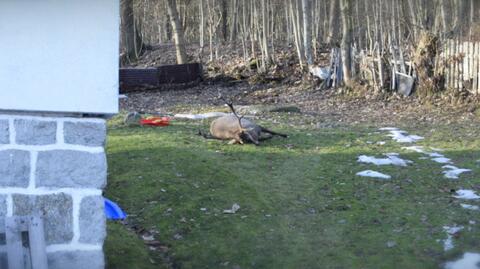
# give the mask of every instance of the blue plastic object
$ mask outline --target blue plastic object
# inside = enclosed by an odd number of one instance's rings
[[[126,218],[127,216],[124,212],[117,204],[110,200],[106,198],[104,198],[105,210],[106,218],[110,220],[122,220]]]

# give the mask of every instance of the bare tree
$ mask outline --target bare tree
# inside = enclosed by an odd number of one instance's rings
[[[137,58],[137,54],[135,48],[135,34],[134,21],[133,4],[133,0],[122,0],[121,3],[121,44],[120,44],[122,52],[121,53],[122,58],[122,62],[129,62],[133,61]]]
[[[351,19],[352,11],[351,13],[352,5],[351,0],[341,0],[341,11],[343,36],[342,37],[341,48],[342,60],[343,68],[344,80],[347,85],[351,83],[353,79],[352,76],[352,72],[351,68],[352,64],[351,45],[352,41],[352,26]]]
[[[308,66],[311,66],[313,64],[312,45],[312,30],[311,4],[311,0],[302,0],[303,13],[303,17],[304,39],[304,46],[305,56],[307,63]]]
[[[330,0],[330,7],[328,29],[327,44],[331,44],[338,41],[337,39],[338,37],[339,15],[339,1],[341,0]]]
[[[167,7],[168,13],[170,17],[171,27],[172,25],[173,36],[175,43],[177,63],[179,64],[183,64],[187,62],[187,56],[185,47],[184,36],[182,27],[180,23],[179,16],[177,10],[176,0],[167,0]]]

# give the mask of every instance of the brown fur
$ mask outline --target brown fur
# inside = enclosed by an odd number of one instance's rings
[[[205,136],[203,137],[224,140],[230,140],[230,143],[235,144],[253,143],[258,146],[260,141],[266,140],[271,138],[275,135],[287,137],[287,135],[278,133],[267,129],[261,126],[256,124],[252,121],[247,119],[240,118],[234,114],[221,117],[216,119],[211,123],[210,130],[211,136],[209,137]],[[270,135],[262,137],[262,133],[266,133]]]

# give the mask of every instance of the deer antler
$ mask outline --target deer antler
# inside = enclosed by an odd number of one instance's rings
[[[241,121],[244,116],[238,116],[238,115],[235,110],[233,106],[233,103],[229,102],[231,103],[226,102],[227,105],[231,110],[234,115],[238,120],[238,121],[240,128],[244,129],[243,128],[241,122]]]
[[[225,99],[220,91],[218,93],[218,99],[222,100],[230,109],[235,117],[238,119],[239,126],[243,129],[241,122],[241,121],[244,116],[238,116],[235,109],[234,110],[233,102],[229,102]]]

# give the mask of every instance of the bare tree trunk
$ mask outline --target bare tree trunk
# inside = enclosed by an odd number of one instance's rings
[[[230,36],[229,40],[231,44],[236,38],[237,31],[236,30],[237,24],[238,0],[233,0],[232,9],[232,16],[233,16],[232,20],[232,24],[230,28]]]
[[[293,33],[299,59],[300,67],[302,70],[303,68],[303,60],[304,56],[301,43],[301,40],[298,27],[297,22],[296,13],[294,10],[294,6],[293,1],[297,2],[295,1],[297,0],[291,0],[290,2],[289,0],[290,6],[290,14],[292,19]]]
[[[330,3],[329,24],[327,40],[326,42],[329,44],[335,43],[339,40],[337,40],[338,36],[337,31],[338,33],[339,17],[339,1],[341,0],[331,0]]]
[[[303,13],[304,41],[304,46],[305,56],[307,63],[308,66],[311,66],[313,64],[312,45],[312,33],[311,28],[312,24],[311,11],[311,0],[302,0]]]
[[[446,0],[439,0],[441,17],[442,27],[443,34],[447,32],[449,27],[448,27],[446,11]]]
[[[352,6],[351,0],[341,0],[341,9],[342,25],[343,25],[342,29],[343,35],[341,45],[342,62],[343,66],[344,81],[346,85],[351,84],[353,79],[351,67],[352,60],[351,49],[352,37],[351,8],[351,4]]]
[[[411,26],[413,36],[413,40],[416,40],[417,36],[418,29],[418,23],[417,14],[419,13],[418,9],[416,13],[415,8],[414,0],[408,0],[407,4],[409,9]]]
[[[262,11],[262,43],[264,58],[264,68],[266,68],[265,62],[266,64],[270,63],[270,55],[268,45],[268,25],[267,23],[268,15],[266,7],[266,0],[262,0],[261,2],[262,6],[261,5]]]
[[[220,0],[221,6],[221,17],[222,23],[221,21],[222,27],[222,38],[225,43],[228,39],[228,35],[227,30],[228,29],[227,24],[228,18],[227,20],[228,11],[227,0]]]
[[[475,26],[474,22],[475,14],[475,9],[474,0],[470,0],[470,15],[469,32],[469,39],[472,40],[473,27]]]
[[[183,64],[188,62],[187,57],[184,39],[183,29],[182,29],[178,15],[176,4],[176,0],[167,0],[167,8],[172,28],[176,51],[177,64]]]
[[[204,6],[204,0],[199,0],[200,21],[199,30],[199,42],[201,50],[203,51],[205,39],[204,41],[204,29],[205,25]]]
[[[131,62],[136,59],[135,42],[134,14],[133,13],[133,0],[122,0],[121,3],[121,48],[122,62]]]

